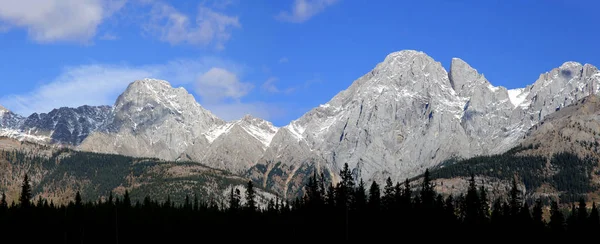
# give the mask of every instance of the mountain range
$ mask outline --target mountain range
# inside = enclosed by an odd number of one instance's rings
[[[568,62],[541,75],[534,83],[523,88],[511,89],[492,85],[483,75],[460,58],[453,58],[449,70],[422,51],[405,50],[388,54],[384,60],[326,103],[315,108],[283,127],[275,127],[272,123],[249,115],[234,121],[224,121],[203,107],[183,88],[174,88],[166,81],[148,78],[132,82],[118,98],[113,106],[84,106],[77,108],[59,108],[50,112],[22,117],[0,106],[0,135],[23,140],[69,147],[79,150],[183,162],[194,161],[218,169],[248,177],[279,194],[290,196],[296,195],[306,180],[305,176],[320,172],[333,181],[338,181],[338,173],[346,162],[357,179],[382,181],[390,176],[395,182],[415,176],[450,159],[462,158],[503,153],[525,141],[530,131],[548,116],[587,96],[598,92],[598,87],[593,85],[600,83],[600,72],[593,65]]]

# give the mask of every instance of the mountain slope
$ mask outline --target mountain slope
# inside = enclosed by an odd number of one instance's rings
[[[577,201],[581,197],[595,201],[599,199],[600,175],[598,160],[600,159],[600,97],[591,94],[547,116],[540,122],[527,131],[525,137],[519,145],[505,153],[498,155],[476,157],[454,163],[447,164],[432,171],[440,192],[453,193],[464,192],[470,172],[476,174],[479,182],[483,182],[493,195],[501,195],[509,189],[512,177],[516,177],[526,197],[533,199],[540,197],[551,198],[560,197],[561,201],[568,202]]]
[[[29,140],[39,139],[56,143],[77,145],[82,150],[142,157],[154,157],[167,160],[196,161],[213,167],[248,176],[264,187],[271,187],[283,195],[294,194],[305,181],[305,175],[315,172],[337,181],[337,173],[347,162],[356,178],[381,181],[388,177],[397,182],[414,176],[451,158],[467,158],[506,152],[521,142],[530,128],[551,114],[600,89],[592,83],[600,83],[600,72],[593,65],[568,62],[542,75],[533,84],[523,88],[509,89],[494,86],[478,71],[459,58],[452,59],[449,71],[424,52],[405,50],[388,54],[384,60],[326,103],[315,108],[283,127],[277,128],[267,121],[250,117],[228,122],[221,120],[197,103],[192,95],[182,88],[173,88],[168,82],[155,79],[144,79],[133,82],[117,100],[111,109],[104,107],[81,120],[73,110],[50,112],[45,118],[35,114],[26,119],[1,108],[2,134]]]
[[[63,107],[58,109],[54,109],[48,113],[34,113],[26,118],[11,112],[4,108],[0,108],[0,135],[30,141],[46,143],[59,144],[69,146],[74,146],[78,145],[91,133],[97,130],[107,119],[111,111],[110,106],[89,106],[85,105],[77,108],[71,108]]]
[[[114,111],[103,129],[89,136],[79,147],[84,150],[96,152],[113,153],[139,157],[155,157],[168,160],[174,160],[193,143],[205,143],[196,139],[200,137],[211,128],[225,123],[197,103],[192,95],[182,88],[173,89],[167,81],[151,79],[137,80],[130,84],[124,93],[120,95],[114,106]]]
[[[542,75],[534,84],[527,87],[508,90],[503,87],[495,87],[483,76],[461,59],[453,58],[449,73],[437,62],[422,52],[406,50],[390,54],[370,72],[352,83],[348,89],[340,93],[327,103],[316,108],[279,130],[277,134],[286,134],[280,143],[272,143],[261,162],[270,162],[249,172],[259,182],[267,183],[261,169],[281,168],[284,172],[292,173],[307,164],[315,165],[318,170],[329,171],[334,179],[344,163],[348,163],[355,176],[368,180],[382,181],[389,176],[396,182],[422,173],[425,168],[434,166],[450,158],[466,158],[505,152],[519,143],[530,128],[559,107],[566,106],[589,93],[592,81],[600,84],[600,74],[594,66],[568,62]],[[282,153],[268,153],[275,151],[281,152],[282,148],[294,148]],[[288,178],[283,184],[296,181]],[[285,185],[280,189],[288,189],[292,185]]]

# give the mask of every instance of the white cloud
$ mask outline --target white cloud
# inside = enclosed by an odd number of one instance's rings
[[[226,98],[237,100],[246,95],[254,86],[250,83],[240,82],[236,74],[222,68],[211,68],[211,69],[199,77],[196,84],[196,93],[200,95],[205,102],[212,103],[217,103]]]
[[[227,67],[231,70],[242,72],[244,67],[215,58],[204,58],[195,60],[175,60],[162,64],[156,64],[137,66],[97,64],[66,67],[59,76],[27,93],[9,95],[0,98],[0,104],[22,115],[28,115],[33,112],[47,112],[55,108],[66,106],[73,107],[84,105],[112,105],[119,94],[123,92],[128,85],[135,80],[149,77],[163,79],[168,81],[175,86],[186,84],[193,84],[199,76],[214,66]]]
[[[107,41],[117,40],[118,38],[119,37],[115,35],[110,33],[104,33],[103,35],[98,38],[101,40],[109,40]]]
[[[262,89],[272,93],[280,93],[282,92],[288,94],[296,90],[296,88],[295,87],[291,87],[284,90],[282,90],[277,87],[275,83],[279,80],[277,77],[270,77],[261,85]]]
[[[0,0],[0,24],[5,30],[8,28],[22,28],[26,29],[29,37],[37,42],[44,43],[60,41],[71,41],[83,43],[89,42],[96,34],[97,27],[107,18],[120,9],[125,4],[125,0],[21,0],[17,1],[13,0]]]
[[[295,23],[300,23],[304,22],[323,11],[328,7],[336,3],[339,0],[295,0],[291,11],[283,11],[279,13],[276,17],[278,20],[283,21]]]
[[[281,63],[286,63],[290,60],[286,57],[281,57],[283,58],[280,58],[278,62]]]
[[[27,93],[8,95],[0,98],[0,104],[19,114],[27,116],[34,112],[48,112],[55,108],[64,107],[77,107],[83,105],[112,105],[116,99],[132,81],[148,77],[168,80],[174,87],[185,86],[195,88],[196,94],[200,96],[201,104],[219,117],[227,120],[238,119],[247,113],[265,119],[283,116],[287,112],[274,104],[270,104],[257,101],[251,102],[240,101],[252,90],[252,84],[240,82],[239,75],[245,73],[244,66],[214,57],[207,57],[199,59],[177,59],[161,64],[153,64],[137,66],[132,66],[124,64],[96,64],[67,67],[57,77]]]
[[[169,5],[161,2],[154,2],[150,15],[151,19],[144,29],[149,33],[158,36],[161,41],[168,42],[173,45],[182,44],[187,44],[203,46],[213,45],[218,49],[224,49],[224,44],[230,39],[232,30],[241,26],[237,16],[231,16],[217,12],[201,5],[198,9],[195,19],[182,13],[176,9]]]

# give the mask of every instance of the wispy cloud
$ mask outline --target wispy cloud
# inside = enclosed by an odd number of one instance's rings
[[[4,31],[14,28],[21,28],[26,29],[30,39],[40,43],[45,43],[63,41],[77,42],[87,44],[96,34],[98,26],[106,19],[124,6],[126,0],[107,0],[103,1],[93,0],[30,0],[24,1],[4,0],[0,0],[0,21],[3,25]]]
[[[194,18],[179,11],[170,5],[163,2],[152,2],[152,8],[149,22],[143,27],[146,32],[156,36],[162,41],[168,42],[172,45],[185,44],[204,46],[212,45],[219,50],[224,49],[224,45],[231,37],[231,32],[237,28],[242,28],[237,16],[233,16],[218,12],[210,8],[200,5]]]
[[[296,88],[294,87],[289,88],[282,90],[277,87],[275,83],[280,80],[276,77],[270,77],[261,85],[262,89],[267,91],[271,93],[285,93],[287,94],[292,92],[296,90]]]
[[[281,57],[283,58],[280,58],[278,62],[281,63],[286,63],[290,60],[286,57]]]
[[[93,64],[65,67],[59,75],[29,92],[0,97],[0,104],[17,113],[26,116],[34,112],[48,112],[55,108],[64,107],[77,107],[83,105],[112,105],[116,99],[126,88],[133,81],[149,77],[167,80],[175,87],[184,86],[195,92],[201,104],[223,119],[229,120],[241,118],[244,114],[249,114],[266,119],[283,116],[286,112],[275,104],[258,101],[242,101],[251,92],[254,85],[249,82],[243,82],[240,75],[245,73],[245,66],[230,61],[212,57],[206,57],[197,59],[175,59],[165,63],[134,66],[123,64]]]
[[[8,95],[0,98],[0,104],[22,115],[28,115],[33,112],[47,112],[54,108],[66,106],[73,107],[84,105],[109,105],[113,104],[117,96],[124,91],[128,84],[136,80],[149,77],[167,80],[175,86],[194,83],[200,75],[214,67],[227,67],[231,70],[240,71],[242,66],[216,58],[203,58],[194,60],[186,59],[173,60],[162,64],[153,64],[137,66],[132,66],[125,64],[93,64],[65,67],[61,74],[27,93]]]
[[[110,33],[105,33],[98,38],[101,40],[109,40],[107,41],[117,40],[118,38],[119,37],[115,35]]]
[[[308,20],[312,17],[324,11],[328,7],[339,1],[337,0],[294,0],[291,11],[283,11],[279,13],[276,17],[277,20],[295,23],[300,23],[304,22]]]
[[[240,82],[237,75],[223,68],[212,68],[199,77],[195,85],[197,94],[201,96],[203,100],[209,103],[218,103],[228,98],[238,101],[254,88],[251,83]]]

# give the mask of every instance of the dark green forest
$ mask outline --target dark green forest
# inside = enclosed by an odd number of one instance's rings
[[[135,158],[119,155],[74,151],[65,149],[53,153],[50,157],[44,157],[17,150],[5,151],[0,151],[0,159],[6,159],[14,168],[24,168],[23,173],[36,173],[43,174],[41,181],[36,183],[31,189],[34,196],[44,192],[55,192],[68,186],[79,190],[81,195],[85,199],[95,199],[108,197],[109,193],[118,187],[132,188],[130,193],[132,200],[143,200],[147,195],[158,201],[165,201],[168,196],[178,202],[182,202],[186,195],[196,195],[203,200],[218,200],[221,195],[210,190],[224,189],[230,185],[242,185],[246,183],[244,179],[225,171],[210,168],[202,164],[194,162],[172,162],[149,158]],[[174,175],[170,172],[177,168],[182,168],[187,174]],[[215,187],[211,189],[204,187],[209,183]],[[0,192],[5,191],[5,186],[0,186]]]
[[[526,148],[516,148],[501,155],[481,156],[455,162],[449,162],[431,171],[432,179],[462,177],[468,177],[472,174],[510,181],[512,177],[517,177],[525,186],[528,191],[534,190],[545,184],[552,186],[559,194],[560,202],[573,202],[577,201],[581,198],[587,199],[586,194],[596,190],[597,188],[592,182],[592,178],[594,174],[599,175],[600,172],[594,172],[594,168],[598,165],[597,159],[590,157],[580,158],[576,155],[565,152],[555,154],[550,160],[548,165],[546,158],[539,156],[516,156],[515,153]],[[536,199],[527,199],[531,202]]]
[[[405,238],[420,238],[427,241],[459,237],[469,241],[476,241],[480,238],[494,236],[495,240],[517,238],[535,238],[541,240],[594,233],[600,229],[600,219],[595,203],[590,206],[582,199],[569,210],[561,209],[555,200],[547,207],[539,199],[532,205],[525,203],[513,177],[511,192],[501,199],[490,199],[485,189],[477,185],[472,174],[467,193],[456,197],[450,196],[445,198],[435,192],[430,172],[427,170],[418,186],[411,185],[408,179],[403,183],[387,180],[383,187],[374,182],[367,185],[362,180],[357,184],[346,164],[340,172],[341,181],[335,185],[326,182],[323,176],[313,175],[304,188],[304,195],[292,201],[272,199],[266,207],[260,207],[256,201],[256,189],[251,180],[246,184],[244,198],[239,189],[231,190],[227,206],[201,201],[195,196],[186,196],[180,205],[170,200],[157,201],[148,196],[142,201],[132,201],[128,191],[122,196],[111,196],[105,201],[85,201],[79,192],[69,204],[59,206],[42,198],[32,199],[31,187],[27,175],[23,179],[19,201],[8,204],[4,195],[0,201],[0,231],[30,242],[73,243],[136,243],[175,242],[254,241],[278,242],[321,241],[368,241],[401,240]],[[549,206],[550,218],[542,217]]]

